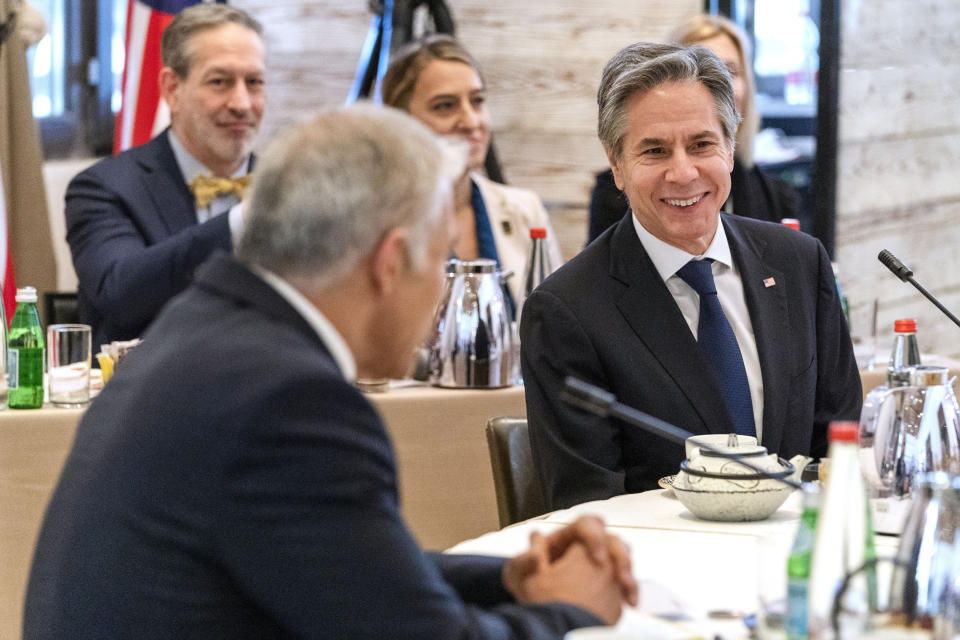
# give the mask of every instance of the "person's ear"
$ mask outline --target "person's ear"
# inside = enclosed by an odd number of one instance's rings
[[[610,167],[611,167],[616,186],[622,191],[624,190],[624,182],[621,170],[617,159],[612,152],[608,151],[606,153]]]
[[[371,281],[374,291],[383,295],[388,295],[395,289],[400,278],[404,276],[408,270],[408,238],[405,230],[396,228],[388,231],[378,245],[371,258],[370,265]]]
[[[159,76],[159,85],[162,97],[167,104],[171,113],[177,112],[179,105],[179,96],[180,90],[183,80],[171,67],[164,66],[161,70]]]

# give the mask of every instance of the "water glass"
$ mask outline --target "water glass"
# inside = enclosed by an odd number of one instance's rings
[[[56,406],[67,407],[83,407],[90,401],[89,385],[91,362],[91,326],[84,324],[54,324],[47,328],[48,382],[49,401]]]

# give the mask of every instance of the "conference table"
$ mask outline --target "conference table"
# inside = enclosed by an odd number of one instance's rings
[[[611,531],[630,545],[634,574],[640,583],[641,596],[639,607],[626,609],[617,627],[623,638],[713,638],[736,639],[750,637],[749,623],[763,624],[763,606],[782,612],[786,591],[786,562],[802,513],[801,494],[796,490],[767,521],[727,523],[698,520],[680,504],[670,489],[614,497],[547,514],[455,545],[446,553],[511,556],[526,550],[531,532],[548,533],[559,529],[585,514],[599,515]],[[892,557],[896,552],[898,537],[878,535],[874,538],[878,557]],[[881,573],[881,581],[890,575]]]
[[[423,548],[442,549],[499,528],[495,491],[484,428],[488,419],[499,416],[526,416],[526,408],[522,386],[486,390],[446,389],[400,381],[392,383],[386,392],[367,394],[386,422],[397,455],[401,506],[404,518]],[[45,508],[68,453],[83,410],[47,407],[36,410],[0,410],[0,639],[18,637],[23,597],[35,540]],[[861,371],[864,392],[884,382],[885,370]],[[960,364],[949,360],[929,358],[950,367],[954,377],[960,369]],[[660,539],[644,540],[642,547],[660,544]],[[537,526],[551,526],[554,522],[546,521]]]
[[[526,409],[522,386],[479,390],[444,389],[407,382],[393,382],[387,391],[367,395],[382,415],[390,433],[397,457],[401,505],[404,518],[423,547],[438,550],[499,527],[499,519],[485,435],[486,420],[499,416],[525,416]],[[46,506],[73,441],[73,437],[84,410],[47,407],[35,410],[0,410],[0,640],[20,637],[20,615],[35,540]]]

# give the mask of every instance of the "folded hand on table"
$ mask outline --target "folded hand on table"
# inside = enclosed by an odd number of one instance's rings
[[[623,603],[635,606],[638,600],[638,586],[633,576],[628,547],[620,539],[606,532],[603,520],[586,515],[563,529],[546,536],[534,532],[531,536],[531,545],[528,551],[513,558],[505,564],[503,578],[507,588],[519,602],[537,602],[560,601],[579,606],[593,613],[609,624],[618,621]]]

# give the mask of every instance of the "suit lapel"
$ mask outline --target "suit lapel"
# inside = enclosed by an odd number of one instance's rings
[[[786,278],[782,272],[769,266],[764,259],[766,245],[756,234],[748,240],[739,231],[734,217],[723,215],[722,220],[726,229],[732,256],[739,270],[757,348],[762,375],[764,401],[762,443],[770,452],[776,452],[783,436],[782,432],[789,395],[789,367],[785,364],[790,362],[789,341],[785,339],[784,328],[789,326],[786,293]]]
[[[707,365],[677,305],[638,238],[628,213],[620,222],[611,241],[610,276],[627,285],[617,302],[617,306],[628,324],[687,398],[703,423],[703,427],[707,432],[728,433],[734,430],[716,385],[707,372]],[[677,425],[687,429],[691,425]]]
[[[145,193],[149,196],[155,207],[160,220],[170,235],[183,229],[197,224],[197,219],[195,203],[181,172],[168,139],[169,129],[143,146],[145,152],[138,157],[138,163],[142,170],[141,183]]]

